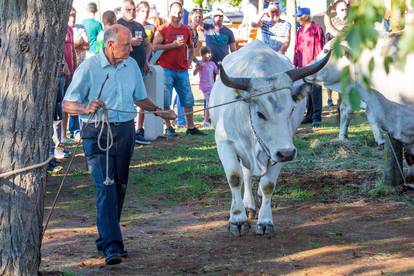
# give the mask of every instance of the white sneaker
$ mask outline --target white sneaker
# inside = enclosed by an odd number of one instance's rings
[[[65,148],[60,145],[58,146],[54,149],[54,157],[57,159],[62,159],[70,157],[73,154],[70,152],[63,149]]]

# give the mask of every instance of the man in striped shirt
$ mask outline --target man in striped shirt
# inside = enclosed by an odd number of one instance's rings
[[[260,27],[262,30],[262,41],[270,47],[279,53],[284,54],[289,46],[290,42],[290,31],[291,25],[285,21],[280,18],[280,10],[279,6],[275,4],[271,4],[268,8],[264,10],[256,22],[252,22],[252,27]]]

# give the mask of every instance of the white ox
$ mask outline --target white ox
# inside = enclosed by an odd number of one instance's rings
[[[212,109],[211,114],[212,123],[215,128],[215,137],[218,153],[224,169],[232,194],[232,198],[229,222],[229,230],[233,235],[238,236],[247,233],[250,227],[246,210],[256,210],[251,184],[251,176],[260,176],[259,187],[259,193],[263,196],[256,226],[256,233],[260,235],[273,233],[273,224],[271,204],[271,198],[283,162],[292,160],[296,154],[296,149],[293,143],[293,135],[303,119],[306,102],[306,95],[309,86],[303,83],[301,79],[318,71],[326,63],[328,56],[323,60],[301,69],[295,69],[287,58],[278,54],[260,41],[253,41],[238,51],[227,56],[223,61],[220,76],[214,84],[209,105],[214,106],[233,101],[239,97],[246,97],[242,101]],[[241,187],[244,183],[244,196],[242,200]]]
[[[407,183],[414,183],[414,82],[413,78],[414,68],[414,54],[408,55],[404,68],[400,69],[393,65],[390,66],[389,74],[387,74],[383,66],[382,57],[385,54],[392,56],[397,54],[396,40],[398,37],[392,36],[393,35],[380,38],[374,50],[366,50],[362,53],[360,61],[356,64],[351,64],[348,59],[344,57],[338,60],[331,58],[326,66],[321,70],[305,80],[317,83],[340,90],[340,79],[339,75],[340,71],[344,66],[349,65],[354,72],[351,74],[357,76],[355,84],[360,92],[362,100],[367,104],[367,117],[370,122],[377,140],[380,135],[379,129],[382,129],[390,134],[394,138],[404,144],[406,160],[409,168],[406,178]],[[368,92],[361,84],[359,80],[361,73],[368,75],[368,63],[373,57],[376,65],[371,78],[372,89]],[[348,122],[346,123],[341,123],[341,132],[346,132],[343,128],[347,127],[349,120],[345,117],[340,119]]]
[[[339,93],[341,93],[341,81],[340,77],[342,69],[352,64],[346,56],[344,57],[337,59],[330,57],[329,61],[322,69],[312,76],[306,78],[306,81],[322,85]],[[339,140],[344,140],[348,138],[348,130],[351,119],[351,114],[353,110],[348,99],[345,97],[340,106],[340,120]],[[380,146],[384,145],[384,139],[381,133],[380,128],[375,119],[374,110],[369,106],[364,106],[367,118],[372,130],[375,141]],[[332,40],[325,45],[325,51],[332,48],[334,40]],[[325,54],[323,52],[316,58],[323,58]]]

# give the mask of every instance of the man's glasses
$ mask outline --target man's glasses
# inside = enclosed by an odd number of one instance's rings
[[[136,11],[136,8],[126,8],[126,11]]]

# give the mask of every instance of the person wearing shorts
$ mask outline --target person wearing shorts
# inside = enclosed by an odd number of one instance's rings
[[[164,109],[169,111],[172,100],[172,90],[175,88],[185,112],[187,127],[186,134],[195,135],[208,135],[194,126],[193,116],[194,98],[192,93],[189,79],[188,70],[193,58],[194,50],[191,30],[185,25],[181,21],[183,14],[183,8],[181,2],[177,1],[170,4],[170,22],[160,26],[155,36],[153,43],[153,47],[155,51],[160,50],[164,50],[157,62],[164,70]],[[165,133],[167,137],[172,137],[177,135],[169,120],[165,120],[166,128]]]

